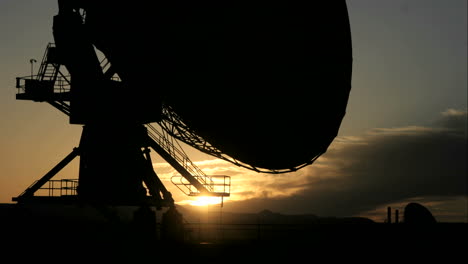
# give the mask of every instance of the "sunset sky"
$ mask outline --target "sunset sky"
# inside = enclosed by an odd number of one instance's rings
[[[239,212],[258,212],[266,208],[275,212],[295,214],[309,213],[321,216],[365,216],[381,222],[386,216],[386,206],[402,210],[408,202],[415,201],[427,206],[438,221],[468,222],[467,179],[467,19],[467,0],[353,0],[347,1],[352,33],[354,62],[352,87],[347,111],[338,136],[327,152],[312,165],[294,173],[274,175],[256,173],[206,155],[186,146],[185,150],[193,161],[208,175],[230,175],[232,180],[231,197],[226,199],[223,210]],[[68,124],[68,117],[47,104],[15,100],[15,77],[30,75],[30,58],[41,60],[47,43],[52,42],[52,18],[57,12],[57,0],[0,0],[0,125],[0,203],[8,203],[36,180],[40,178],[78,145],[82,127]],[[189,197],[185,196],[170,183],[170,178],[176,172],[153,153],[155,170],[179,204],[189,203]],[[75,161],[59,174],[56,178],[77,178],[79,162]],[[35,63],[34,71],[40,66]]]

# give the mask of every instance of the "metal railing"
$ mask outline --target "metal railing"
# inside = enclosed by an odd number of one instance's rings
[[[54,83],[53,89],[53,93],[57,94],[66,93],[70,92],[70,85],[69,76],[57,76],[57,78]],[[30,76],[18,77],[16,78],[16,82],[17,94],[22,94],[26,93],[26,84],[27,80],[35,80],[37,76],[38,75],[32,75],[34,76]]]
[[[230,180],[230,176],[220,175],[211,175],[207,176],[210,180],[210,185],[205,187],[210,191],[212,196],[230,196],[230,188],[231,184]],[[201,194],[198,191],[188,180],[178,174],[177,176],[171,177],[171,182],[183,192],[189,196],[197,196]]]
[[[48,60],[48,57],[49,49],[55,47],[55,44],[53,43],[48,43],[48,44],[45,50],[40,66],[38,73],[38,75],[36,75],[36,80],[42,81],[44,76],[47,69],[48,64],[49,64],[47,60]]]
[[[204,172],[197,167],[188,157],[177,142],[173,140],[170,136],[166,135],[165,132],[159,132],[155,127],[150,124],[147,124],[148,131],[148,135],[180,164],[186,170],[211,192],[213,189],[213,185],[214,183],[210,177],[204,174]],[[194,191],[190,189],[187,191],[191,192]],[[175,145],[177,143],[178,147]]]
[[[173,138],[170,134],[162,130],[162,132],[158,131],[155,127],[150,124],[147,124],[148,131],[148,135],[178,163],[209,192],[208,195],[215,196],[230,196],[230,176],[219,175],[213,176],[212,175],[208,176],[197,166],[191,161],[180,145],[177,140]],[[171,182],[184,193],[189,196],[196,196],[201,195],[200,191],[183,175],[178,175],[171,177]]]
[[[59,180],[50,180],[43,186],[37,191],[38,196],[58,197],[63,196],[73,196],[77,195],[77,193],[78,179],[61,179]]]

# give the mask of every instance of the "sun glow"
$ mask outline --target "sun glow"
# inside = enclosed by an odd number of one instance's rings
[[[199,196],[194,200],[190,202],[190,205],[197,206],[203,206],[219,204],[221,203],[221,198],[219,197],[203,196]]]

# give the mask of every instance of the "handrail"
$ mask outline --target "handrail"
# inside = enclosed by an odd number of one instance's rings
[[[54,47],[55,45],[52,43],[48,43],[48,44],[44,53],[39,70],[37,76],[36,74],[37,78],[35,79],[40,80],[44,79],[43,78],[44,73],[46,68],[47,63],[47,59],[49,50],[50,47]]]
[[[42,190],[47,190],[49,195],[49,197],[62,196],[70,196],[77,195],[77,193],[78,179],[61,179],[59,180],[49,180],[48,183],[48,187],[42,187],[37,191]],[[55,195],[57,190],[60,193],[57,195]],[[60,184],[57,188],[56,184],[58,183]]]
[[[208,176],[213,183],[211,185],[211,190],[208,194],[202,194],[206,196],[225,197],[230,197],[230,187],[231,185],[230,176],[222,175],[211,175]],[[171,182],[180,190],[184,193],[189,196],[197,196],[201,194],[195,187],[186,179],[183,176],[177,175],[171,177]],[[213,180],[217,178],[219,180]]]
[[[179,164],[187,172],[176,176],[171,177],[171,182],[185,194],[191,196],[199,195],[220,196],[230,196],[230,176],[208,176],[191,161],[178,142],[178,141],[163,131],[159,132],[155,127],[150,124],[146,124],[149,137]],[[209,192],[201,192],[197,186],[199,183]],[[215,182],[212,178],[222,178],[224,183]],[[191,175],[184,175],[187,173]],[[193,182],[194,179],[197,182]]]
[[[165,136],[154,128],[151,124],[147,124],[147,126],[152,131],[148,131],[148,135],[151,137],[172,156],[188,171],[195,177],[205,185],[209,190],[212,183],[212,180],[199,169],[189,158],[181,148],[177,148],[173,143],[169,141],[167,136]]]

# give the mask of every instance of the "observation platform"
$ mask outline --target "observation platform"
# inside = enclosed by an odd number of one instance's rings
[[[44,101],[70,101],[70,76],[65,76],[60,70],[61,63],[54,43],[49,43],[46,49],[37,75],[33,75],[22,77],[16,77],[16,87],[18,90],[16,97],[19,100],[29,100],[41,102]]]
[[[16,80],[16,87],[18,90],[16,96],[16,100],[27,100],[39,102],[50,101],[70,101],[70,85],[68,80],[64,77],[57,77],[56,81],[48,80],[40,80],[39,75],[33,75],[35,76],[17,77]]]

